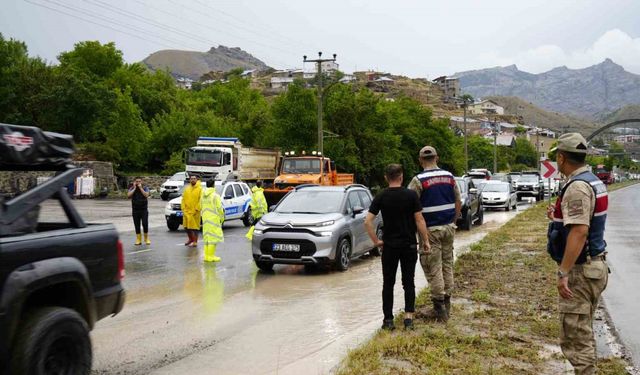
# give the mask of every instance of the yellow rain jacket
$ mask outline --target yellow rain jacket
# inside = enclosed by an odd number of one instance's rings
[[[182,198],[181,206],[183,213],[183,225],[185,229],[199,230],[200,228],[201,203],[200,203],[202,192],[202,188],[199,181],[194,187],[190,183],[184,190]]]
[[[222,225],[224,221],[224,211],[220,197],[216,192],[215,188],[211,187],[204,190],[201,201],[203,228],[203,239],[205,245],[216,244],[224,240],[222,228]]]
[[[250,203],[251,213],[255,220],[257,220],[267,213],[268,209],[266,199],[264,195],[264,189],[254,186],[252,189],[252,198]]]

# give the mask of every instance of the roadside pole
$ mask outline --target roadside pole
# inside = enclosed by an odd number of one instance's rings
[[[551,182],[553,179],[554,183],[558,175],[558,170],[557,163],[549,160],[545,160],[540,162],[540,174],[542,178],[546,178],[548,182],[549,192],[549,204],[551,201],[551,197],[552,187]]]

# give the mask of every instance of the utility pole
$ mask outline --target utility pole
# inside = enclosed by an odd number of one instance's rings
[[[497,173],[497,138],[499,126],[497,119],[494,119],[494,146],[493,165],[493,174]]]
[[[337,55],[333,54],[333,59],[322,59],[322,52],[318,52],[318,59],[308,60],[306,54],[303,58],[303,62],[313,62],[317,64],[318,93],[318,106],[317,110],[318,134],[318,150],[321,154],[324,160],[323,143],[323,124],[322,120],[323,102],[323,91],[322,68],[322,63],[327,62],[335,62]]]
[[[463,101],[463,105],[464,113],[463,117],[464,127],[464,146],[465,168],[465,173],[469,171],[468,159],[468,146],[467,125],[467,109],[468,103],[466,98],[464,98]]]

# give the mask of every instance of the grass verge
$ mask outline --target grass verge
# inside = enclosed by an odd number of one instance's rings
[[[460,256],[455,265],[456,289],[452,305],[451,319],[447,325],[416,319],[414,331],[379,332],[369,341],[349,353],[336,372],[341,375],[376,374],[563,374],[566,366],[558,346],[559,321],[557,310],[557,292],[555,287],[557,266],[546,253],[546,236],[547,220],[545,214],[546,204],[542,203],[521,213],[503,226],[472,246],[470,251]],[[600,362],[600,374],[621,374],[627,364],[618,358]],[[417,309],[428,307],[428,290],[422,290],[417,301]],[[400,315],[396,326],[401,326]]]

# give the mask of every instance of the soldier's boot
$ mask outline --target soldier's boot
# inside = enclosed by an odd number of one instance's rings
[[[451,313],[451,296],[449,295],[445,295],[444,298],[444,302],[446,310],[448,317],[450,317]]]
[[[432,299],[435,316],[436,321],[444,323],[448,321],[448,315],[446,307],[444,301],[444,299],[434,299],[436,298]]]
[[[139,234],[136,234],[136,241],[134,245],[138,246],[142,244],[141,239],[141,234],[137,233]]]
[[[150,240],[149,235],[148,233],[144,233],[144,240],[146,245],[151,245],[151,241]]]

